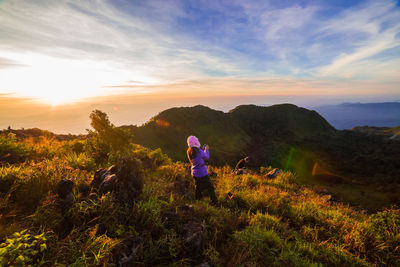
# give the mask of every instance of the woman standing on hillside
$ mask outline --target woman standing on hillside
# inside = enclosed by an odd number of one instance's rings
[[[188,148],[187,155],[191,164],[191,173],[194,179],[195,179],[196,189],[195,195],[197,200],[201,199],[202,192],[207,189],[213,205],[217,205],[217,200],[213,186],[211,183],[207,168],[204,161],[209,159],[209,146],[205,145],[204,149],[200,148],[200,143],[197,137],[193,136],[189,136],[187,140]]]

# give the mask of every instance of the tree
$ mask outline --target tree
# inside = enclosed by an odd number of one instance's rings
[[[98,141],[102,143],[100,147],[105,147],[108,151],[106,152],[118,152],[118,151],[122,152],[127,149],[128,149],[131,142],[132,137],[131,133],[127,130],[115,127],[110,121],[107,114],[99,110],[95,110],[90,113],[91,125],[95,132],[88,130],[89,134],[98,138]]]

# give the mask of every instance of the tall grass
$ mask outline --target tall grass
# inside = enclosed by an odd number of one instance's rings
[[[3,146],[23,155],[24,160],[0,167],[0,241],[4,247],[7,238],[12,238],[14,233],[26,229],[31,233],[45,233],[47,249],[40,254],[46,265],[107,266],[117,263],[127,244],[135,244],[134,264],[146,266],[171,265],[198,265],[205,262],[215,266],[400,266],[400,210],[395,207],[369,215],[355,210],[349,206],[333,201],[329,195],[320,195],[309,188],[298,184],[296,174],[287,171],[273,179],[266,178],[265,173],[269,168],[242,175],[233,175],[230,166],[212,168],[215,173],[212,179],[221,207],[212,207],[207,197],[199,201],[194,199],[194,182],[184,162],[173,162],[160,150],[152,150],[130,143],[129,148],[121,154],[111,152],[103,162],[98,162],[86,145],[85,141],[26,140],[22,142],[8,137],[3,137]],[[87,196],[82,196],[78,186],[74,189],[74,204],[67,210],[62,209],[58,203],[54,188],[61,179],[73,180],[77,185],[89,185],[96,169],[118,161],[124,155],[135,156],[142,165],[144,188],[140,197],[131,207],[120,203],[109,193],[100,197],[94,190]],[[186,241],[187,227],[195,222],[202,230],[201,250],[194,250]]]

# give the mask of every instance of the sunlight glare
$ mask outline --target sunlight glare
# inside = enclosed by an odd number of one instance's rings
[[[11,93],[15,93],[19,96],[35,98],[42,102],[53,105],[53,106],[62,104],[71,103],[79,100],[85,98],[116,93],[120,93],[123,89],[107,87],[107,85],[117,85],[133,79],[141,81],[144,85],[150,80],[141,75],[139,79],[137,74],[116,67],[107,62],[59,58],[51,57],[38,54],[13,54],[8,57],[18,62],[23,62],[24,65],[14,68],[5,69],[0,72],[0,78],[2,89],[8,89]]]

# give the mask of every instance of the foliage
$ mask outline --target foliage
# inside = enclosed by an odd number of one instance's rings
[[[194,182],[185,162],[174,162],[159,149],[154,150],[129,142],[118,149],[106,141],[108,134],[96,130],[86,139],[58,141],[52,137],[12,141],[15,148],[22,144],[31,153],[22,161],[0,167],[0,253],[2,265],[37,265],[44,264],[58,266],[116,266],[120,260],[131,257],[130,264],[146,266],[174,266],[207,264],[217,266],[400,266],[399,248],[400,244],[400,210],[395,207],[368,214],[337,201],[328,193],[320,194],[313,187],[300,185],[298,175],[291,171],[285,171],[272,180],[264,176],[274,165],[254,170],[250,169],[247,174],[235,175],[229,166],[220,167],[208,166],[220,206],[211,206],[208,196],[199,201],[194,199]],[[143,192],[131,206],[118,202],[115,193],[100,194],[90,185],[96,169],[118,161],[125,155],[133,156],[140,166],[144,183]],[[67,208],[62,206],[56,192],[57,183],[63,179],[74,180],[74,202]],[[102,113],[96,113],[100,119],[99,125],[111,132],[115,129]],[[98,162],[93,151],[102,152],[102,144],[107,152],[103,162]],[[200,244],[195,250],[192,246],[196,243]]]
[[[305,180],[311,177],[314,164],[319,164],[334,178],[347,178],[347,182],[354,180],[358,182],[390,183],[399,182],[400,172],[399,157],[400,159],[400,142],[362,133],[355,131],[337,131],[322,117],[316,112],[288,104],[265,107],[252,105],[245,105],[239,106],[227,113],[210,109],[204,106],[173,108],[163,111],[141,127],[131,126],[124,126],[123,129],[130,129],[135,136],[135,142],[154,149],[160,148],[174,160],[185,161],[186,139],[189,135],[196,135],[203,144],[209,144],[211,149],[211,164],[221,166],[226,164],[233,165],[246,154],[251,158],[249,166],[257,169],[268,164],[281,169],[294,171]]]
[[[32,149],[31,151],[30,147],[23,143],[17,141],[15,134],[11,133],[10,133],[6,135],[4,134],[0,135],[0,162],[3,161],[11,163],[23,162],[24,161],[32,154]]]
[[[0,262],[1,266],[15,266],[13,265],[24,266],[33,264],[39,266],[43,265],[45,262],[43,258],[43,254],[47,249],[46,240],[47,240],[43,233],[39,235],[32,235],[26,232],[28,230],[23,230],[23,231],[14,233],[12,237],[8,238],[4,243],[0,244]]]
[[[110,122],[107,114],[99,110],[95,110],[90,114],[91,124],[95,132],[89,130],[89,135],[97,141],[99,148],[108,152],[114,152],[123,151],[127,148],[127,144],[131,143],[131,134],[126,130],[116,127]]]
[[[192,108],[173,108],[162,112],[140,127],[122,127],[129,130],[135,135],[135,142],[153,149],[161,148],[166,153],[175,160],[185,161],[188,157],[181,151],[186,151],[187,147],[186,140],[189,135],[193,135],[197,136],[202,144],[208,144],[212,150],[212,156],[210,160],[213,164],[221,165],[230,162],[237,161],[242,155],[246,146],[248,145],[250,139],[242,129],[226,114],[220,111],[216,111],[204,106],[199,105]]]
[[[91,171],[95,170],[96,166],[96,164],[93,158],[88,156],[86,153],[79,153],[79,154],[72,152],[74,153],[70,153],[65,156],[65,159],[68,165],[69,166],[75,169],[78,168],[83,170],[87,170]]]

